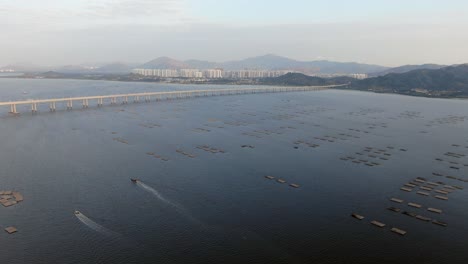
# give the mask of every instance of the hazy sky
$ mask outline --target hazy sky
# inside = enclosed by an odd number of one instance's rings
[[[168,56],[180,59],[200,59],[216,61],[230,60],[272,53],[302,60],[326,59],[340,61],[353,61],[394,66],[404,64],[436,63],[449,64],[468,62],[468,1],[462,0],[287,0],[80,0],[0,0],[0,66],[17,62],[51,65],[122,61],[131,62],[144,62],[160,56]]]

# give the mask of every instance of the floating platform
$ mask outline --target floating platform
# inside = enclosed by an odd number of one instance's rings
[[[441,214],[442,212],[442,210],[434,208],[428,208],[427,210],[431,212]]]
[[[437,196],[433,196],[436,198],[442,200],[448,200],[448,197],[439,195],[435,195]]]
[[[408,203],[408,207],[409,206],[417,208],[421,208],[423,206],[419,205],[421,204],[411,203],[412,202]]]
[[[399,189],[407,192],[411,192],[413,189],[405,187],[403,187],[401,188]]]
[[[12,194],[16,201],[19,202],[23,201],[24,199],[22,195],[18,192],[13,192]]]
[[[450,193],[443,190],[435,190],[436,193],[445,194],[443,195],[447,195]]]
[[[272,176],[267,176],[269,175],[263,177],[267,178],[265,179],[269,179],[272,180],[276,178]]]
[[[432,223],[438,225],[445,227],[449,226],[448,225],[447,223],[441,221],[435,220],[433,220]]]
[[[429,196],[430,194],[426,192],[420,191],[418,191],[417,194],[425,196]]]
[[[426,217],[419,215],[418,214],[415,218],[420,220],[423,221],[428,222],[432,220],[431,218]]]
[[[286,181],[282,179],[278,179],[277,182],[282,183],[286,183]]]
[[[5,231],[10,234],[17,232],[17,229],[15,227],[11,226],[6,228],[5,227]]]
[[[403,203],[403,200],[396,198],[391,198],[390,200],[397,203]]]
[[[432,191],[434,189],[426,186],[422,186],[421,188],[420,186],[420,189],[428,191]]]
[[[417,214],[411,212],[405,211],[403,212],[402,213],[402,214],[412,217],[416,217]]]
[[[390,207],[388,208],[387,209],[394,212],[400,212],[401,210],[401,209],[393,207]]]
[[[407,232],[398,228],[395,228],[395,227],[391,229],[391,231],[400,235],[404,236]]]
[[[350,215],[354,218],[358,219],[359,220],[363,220],[365,217],[361,215],[354,213],[353,213]]]
[[[386,226],[385,224],[378,221],[374,221],[376,220],[372,221],[371,220],[371,224],[372,224],[378,227],[382,228]]]
[[[299,188],[301,186],[297,184],[292,183],[294,184],[290,184],[291,187],[295,188]]]

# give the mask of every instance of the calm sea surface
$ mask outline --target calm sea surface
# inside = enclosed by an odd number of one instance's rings
[[[40,105],[38,115],[30,115],[29,106],[19,107],[20,117],[8,116],[9,107],[0,108],[0,189],[20,191],[24,197],[24,202],[8,207],[0,206],[0,228],[15,226],[19,232],[10,235],[0,231],[0,262],[5,263],[380,263],[467,263],[468,215],[468,184],[468,136],[468,101],[419,98],[358,92],[329,90],[322,91],[212,97],[110,106],[97,109],[94,105],[85,110],[76,105],[74,111],[66,111],[64,105],[57,105],[57,112],[49,113],[46,105]],[[0,101],[155,91],[218,88],[227,86],[190,86],[96,81],[0,79]],[[403,210],[448,223],[445,227],[402,214]],[[412,187],[412,192],[401,191],[400,187],[410,182],[431,188]],[[408,232],[404,237],[390,231],[393,226]],[[387,224],[383,229],[371,225],[372,219]],[[352,218],[351,212],[365,216],[362,221]],[[418,176],[437,185],[414,181]],[[426,211],[430,207],[442,210],[441,214]],[[447,201],[434,198],[438,194],[449,197]],[[391,202],[391,197],[404,200],[402,204]],[[400,213],[387,210],[391,206],[401,209]],[[409,207],[408,202],[420,204],[421,208]],[[135,185],[129,178],[137,178],[142,181]],[[435,191],[451,191],[446,196]],[[289,187],[290,183],[299,184],[299,188]],[[265,179],[266,175],[274,176],[274,180]],[[284,179],[287,183],[279,183],[275,179]],[[204,151],[201,145],[214,151]],[[418,190],[430,195],[417,194]],[[74,215],[76,209],[83,214]]]

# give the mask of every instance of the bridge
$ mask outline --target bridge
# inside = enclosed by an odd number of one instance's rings
[[[346,85],[348,84],[344,84],[342,85],[314,86],[296,87],[260,87],[244,88],[222,89],[195,90],[177,91],[150,92],[108,95],[64,98],[44,99],[2,102],[0,102],[0,106],[10,106],[10,114],[19,114],[17,110],[17,106],[24,105],[30,105],[32,114],[37,113],[39,104],[48,104],[50,112],[56,112],[56,103],[66,103],[66,109],[71,110],[74,104],[80,104],[84,108],[88,108],[91,101],[95,101],[98,108],[107,104],[114,105],[119,103],[124,104],[128,104],[129,100],[136,103],[142,101],[149,102],[153,100],[158,101],[164,100],[179,99],[195,97],[220,96],[227,95],[253,94],[262,93],[293,92],[294,91],[318,91]]]

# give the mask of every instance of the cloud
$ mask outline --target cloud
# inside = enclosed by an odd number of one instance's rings
[[[40,5],[16,4],[12,3],[0,5],[0,25],[7,25],[20,29],[40,29],[45,30],[68,29],[73,29],[91,27],[102,25],[122,24],[171,25],[197,21],[197,19],[189,15],[189,11],[185,0],[105,0],[93,1],[89,0],[72,5],[47,5],[47,3]]]

